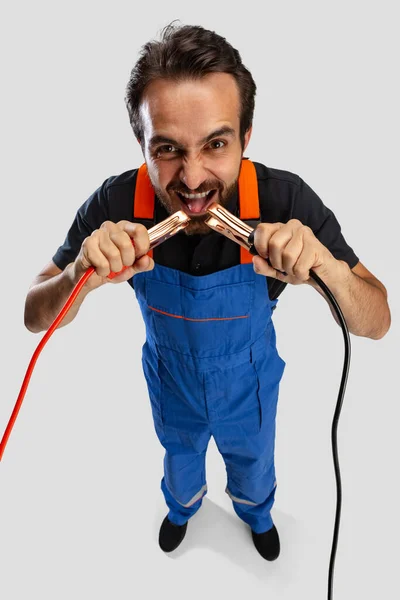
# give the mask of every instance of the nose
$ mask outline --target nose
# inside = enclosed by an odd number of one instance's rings
[[[207,173],[202,164],[200,160],[192,159],[190,160],[185,160],[182,165],[179,176],[180,180],[185,184],[187,188],[193,191],[199,188],[199,187],[207,178]]]

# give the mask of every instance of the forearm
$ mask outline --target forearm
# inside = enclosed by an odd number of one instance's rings
[[[387,302],[385,290],[372,284],[353,273],[346,262],[335,260],[334,268],[328,270],[324,273],[320,272],[320,277],[329,288],[337,300],[345,318],[349,331],[355,335],[375,339],[379,339],[384,336],[390,326],[390,312]],[[323,297],[327,297],[315,282],[311,279],[307,282],[314,287]],[[337,318],[329,303],[334,318],[338,322]]]
[[[73,262],[59,274],[35,284],[29,291],[26,299],[24,321],[27,328],[33,333],[37,333],[48,329],[64,305],[76,284],[76,275],[73,268]],[[72,321],[75,317],[84,299],[90,291],[84,287],[77,297],[69,311],[58,327],[63,327]]]

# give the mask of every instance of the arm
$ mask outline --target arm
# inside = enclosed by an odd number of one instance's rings
[[[57,267],[52,260],[39,274],[32,283],[26,298],[24,318],[25,325],[30,332],[37,333],[43,330],[47,330],[65,303],[73,289],[75,284],[75,278],[73,272],[74,263],[70,263],[63,271]],[[83,288],[68,313],[59,326],[63,327],[73,320],[78,312],[81,305],[89,290]]]
[[[385,287],[360,261],[352,270],[344,261],[336,261],[340,263],[339,269],[343,272],[337,281],[333,280],[329,285],[327,276],[325,282],[333,293],[343,312],[350,331],[356,335],[377,339],[382,338],[389,329],[391,322],[390,311],[387,300],[387,292]],[[313,279],[306,281],[324,297],[325,295]],[[330,302],[327,300],[333,316],[337,322],[337,316],[332,309]]]
[[[286,223],[260,224],[255,231],[254,243],[260,256],[254,257],[253,261],[256,272],[292,284],[308,283],[317,289],[324,296],[322,292],[309,276],[309,270],[312,268],[328,286],[336,298],[342,310],[350,332],[356,335],[377,339],[383,338],[390,326],[390,315],[386,290],[382,283],[359,262],[351,271],[346,262],[334,258],[330,251],[316,238],[312,230],[296,219],[292,219]],[[267,256],[273,266],[269,266],[266,260]],[[280,271],[285,271],[288,275],[283,275]]]

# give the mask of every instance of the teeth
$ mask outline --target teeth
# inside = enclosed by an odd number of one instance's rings
[[[201,194],[190,194],[182,193],[181,191],[181,195],[188,199],[194,199],[205,198],[209,192],[205,192]]]

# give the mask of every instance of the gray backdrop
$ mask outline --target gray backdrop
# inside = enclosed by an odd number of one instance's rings
[[[1,356],[0,435],[6,426],[32,354],[43,334],[30,334],[23,325],[24,300],[31,281],[61,244],[78,207],[106,178],[142,164],[142,156],[130,128],[123,99],[124,88],[141,46],[173,19],[217,30],[239,49],[258,86],[254,131],[247,155],[270,166],[298,173],[337,215],[345,237],[365,265],[387,285],[394,323],[388,335],[379,342],[352,336],[352,367],[339,430],[340,455],[343,481],[343,513],[335,576],[335,600],[397,598],[399,549],[398,420],[398,196],[397,185],[399,154],[398,27],[394,2],[296,2],[151,2],[4,2],[1,17],[1,179],[2,233],[0,237],[1,274]],[[102,287],[87,298],[75,322],[55,333],[40,358],[0,467],[0,597],[5,600],[65,600],[152,598],[159,594],[169,599],[216,597],[258,597],[319,600],[325,597],[335,506],[335,486],[330,443],[330,427],[340,379],[343,354],[342,335],[322,297],[304,285],[287,289],[275,314],[279,351],[288,364],[280,395],[276,456],[278,487],[273,515],[281,536],[282,556],[270,565],[255,552],[247,527],[235,516],[226,493],[224,464],[211,442],[207,460],[209,492],[202,509],[191,522],[184,544],[171,556],[157,548],[158,529],[166,510],[159,487],[164,453],[155,436],[140,360],[144,329],[132,290],[126,285]]]

